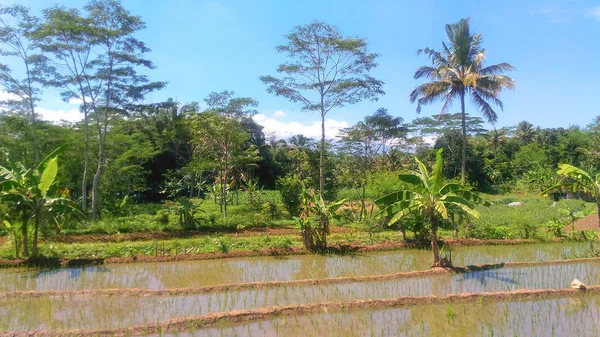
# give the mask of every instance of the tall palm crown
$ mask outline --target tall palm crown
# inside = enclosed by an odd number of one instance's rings
[[[427,78],[432,81],[418,86],[410,94],[410,103],[418,102],[417,111],[420,112],[422,106],[441,100],[445,101],[440,113],[444,113],[455,98],[464,98],[464,94],[469,94],[474,104],[478,107],[489,122],[497,122],[497,115],[489,102],[493,103],[502,109],[504,104],[497,98],[502,89],[514,87],[514,82],[512,78],[500,74],[514,69],[509,63],[501,63],[484,67],[484,62],[486,55],[486,50],[481,47],[482,38],[481,34],[471,34],[468,17],[455,24],[448,24],[445,29],[449,44],[442,42],[443,50],[439,51],[429,48],[419,50],[417,54],[426,54],[430,59],[433,65],[420,67],[414,74],[415,79]]]
[[[503,109],[502,101],[498,97],[501,90],[514,88],[514,82],[512,78],[501,74],[514,69],[511,65],[507,63],[485,66],[486,50],[481,47],[482,35],[472,33],[469,26],[469,18],[461,19],[458,23],[446,25],[445,30],[449,44],[442,42],[442,51],[429,48],[418,50],[418,54],[426,54],[429,58],[432,65],[420,67],[414,74],[415,79],[427,78],[430,82],[419,85],[410,94],[411,103],[417,102],[417,112],[421,111],[422,106],[443,100],[443,104],[440,115],[444,113],[455,99],[460,99],[463,119],[462,127],[463,131],[463,162],[462,177],[464,181],[466,157],[465,95],[469,95],[472,101],[490,123],[497,122],[497,115],[492,105],[496,105]]]

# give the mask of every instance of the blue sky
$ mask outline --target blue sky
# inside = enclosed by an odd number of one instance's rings
[[[158,68],[151,72],[151,79],[168,81],[169,85],[163,90],[148,97],[148,101],[159,101],[171,97],[181,102],[200,101],[211,91],[232,90],[239,96],[251,96],[260,102],[257,121],[281,137],[300,132],[313,136],[318,135],[317,114],[301,112],[297,105],[267,93],[257,77],[275,73],[276,66],[285,61],[284,55],[276,54],[274,47],[285,42],[284,37],[294,26],[320,20],[339,27],[343,34],[367,38],[371,51],[381,54],[379,65],[371,74],[384,81],[386,94],[377,102],[366,102],[330,111],[328,131],[331,137],[337,128],[351,125],[382,106],[392,114],[410,121],[416,117],[415,106],[408,101],[408,94],[418,83],[412,76],[417,67],[427,63],[427,58],[416,55],[416,49],[428,46],[438,48],[444,39],[444,25],[469,16],[473,30],[483,35],[489,63],[508,62],[517,68],[509,74],[516,80],[516,90],[503,92],[504,111],[499,111],[498,127],[513,125],[524,119],[544,127],[566,127],[573,124],[587,125],[600,111],[600,1],[378,1],[356,0],[335,1],[241,0],[122,0],[127,9],[146,20],[147,29],[137,35],[153,50],[149,55]],[[76,106],[60,102],[58,93],[48,90],[39,106],[48,118],[73,114]],[[51,5],[82,6],[85,1],[5,0],[3,4],[20,3],[38,11]],[[441,105],[437,104],[423,108],[422,115],[431,115],[439,112]],[[467,112],[478,114],[469,103]],[[452,111],[458,111],[460,105],[454,104]]]

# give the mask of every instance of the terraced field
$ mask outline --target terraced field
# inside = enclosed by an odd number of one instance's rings
[[[18,268],[0,270],[0,330],[2,336],[24,336],[28,335],[63,336],[67,335],[90,336],[134,335],[197,336],[450,336],[478,335],[487,336],[530,336],[597,335],[600,291],[600,258],[580,258],[590,246],[586,244],[559,243],[512,246],[462,247],[452,252],[455,265],[479,265],[449,269],[428,269],[429,252],[412,250],[371,253],[352,256],[325,256],[311,255],[152,263],[114,264],[90,267],[41,270]],[[570,282],[576,277],[588,285],[588,291],[570,290]]]

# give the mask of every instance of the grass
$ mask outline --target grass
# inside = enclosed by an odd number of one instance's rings
[[[215,234],[186,239],[173,239],[166,241],[135,241],[71,244],[43,241],[40,246],[40,253],[48,257],[77,258],[134,256],[147,256],[161,254],[230,252],[302,247],[298,234],[245,237],[230,234],[255,227],[282,227],[295,228],[295,223],[284,210],[279,195],[275,190],[262,194],[261,201],[277,202],[275,212],[259,203],[248,205],[246,193],[240,193],[238,205],[228,206],[229,217],[225,218],[220,214],[219,205],[212,200],[194,200],[199,210],[194,215],[198,222],[193,229]],[[478,208],[481,217],[459,226],[459,237],[490,239],[523,239],[532,238],[542,240],[549,240],[555,237],[551,226],[561,228],[564,217],[550,199],[532,194],[513,194],[509,195],[483,195],[492,202],[492,206]],[[131,205],[127,216],[117,217],[107,217],[96,223],[80,223],[62,230],[61,235],[82,234],[106,234],[117,235],[121,233],[178,231],[184,228],[179,224],[175,201],[162,204]],[[370,228],[366,225],[341,218],[334,225],[348,227],[353,231],[346,233],[336,233],[330,236],[329,244],[375,244],[388,241],[400,242],[400,233],[385,226]],[[5,237],[0,247],[0,258],[9,259],[15,257],[9,237]],[[441,238],[454,236],[450,227],[440,230]],[[595,204],[587,203],[582,213],[587,214],[595,211]],[[521,206],[509,207],[508,202],[521,201]],[[582,202],[572,200],[560,202],[574,205]],[[157,245],[164,248],[158,250]]]

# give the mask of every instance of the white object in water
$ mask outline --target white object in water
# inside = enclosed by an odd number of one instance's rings
[[[578,279],[574,279],[571,284],[571,287],[574,289],[585,290],[586,288],[586,286]]]

